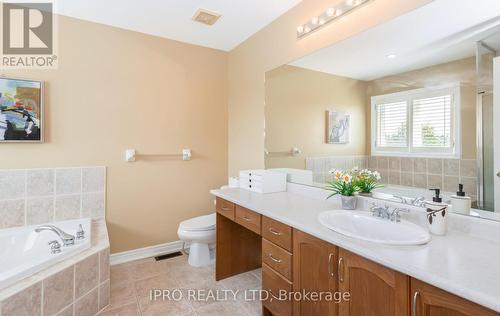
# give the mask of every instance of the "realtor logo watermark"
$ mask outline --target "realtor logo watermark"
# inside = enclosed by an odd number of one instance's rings
[[[54,3],[48,0],[35,2],[1,2],[2,29],[0,33],[2,37],[1,62],[1,68],[8,69],[52,69],[57,68],[57,59],[56,17],[53,13]]]

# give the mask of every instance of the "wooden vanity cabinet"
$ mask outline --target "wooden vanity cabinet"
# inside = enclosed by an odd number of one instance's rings
[[[409,314],[409,277],[405,275],[383,266],[357,255],[343,249],[339,248],[338,274],[339,292],[350,292],[350,300],[339,303],[339,316],[356,315],[389,316],[403,316]]]
[[[346,250],[293,228],[287,225],[225,200],[216,198],[217,222],[216,281],[262,267],[262,289],[268,290],[272,295],[263,300],[263,316],[366,316],[500,316],[500,314],[479,305],[383,266]],[[350,293],[350,299],[340,303],[324,300],[281,300],[274,298],[281,290],[305,293]]]
[[[337,291],[337,268],[338,250],[336,246],[302,232],[294,229],[293,232],[293,288],[294,292],[333,292]],[[305,316],[332,316],[337,315],[337,308],[336,304],[325,300],[321,301],[303,300],[294,302],[293,314]]]
[[[411,277],[411,282],[412,316],[498,316],[500,314],[488,309],[445,291],[418,280]]]

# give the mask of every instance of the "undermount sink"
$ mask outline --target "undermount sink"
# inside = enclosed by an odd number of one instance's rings
[[[417,225],[407,221],[401,220],[401,222],[393,222],[373,216],[368,212],[356,211],[335,210],[333,211],[326,211],[319,214],[318,218],[321,224],[330,229],[341,234],[354,238],[372,242],[393,245],[419,245],[424,244],[430,241],[430,234],[424,229]]]

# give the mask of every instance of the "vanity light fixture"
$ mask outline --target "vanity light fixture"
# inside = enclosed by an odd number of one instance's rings
[[[372,0],[345,0],[334,6],[327,8],[324,13],[319,15],[315,16],[307,22],[297,27],[297,38],[301,38],[310,33],[318,29],[332,21],[337,19],[346,14],[368,2]]]

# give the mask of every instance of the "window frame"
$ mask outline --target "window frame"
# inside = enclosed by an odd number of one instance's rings
[[[371,156],[377,156],[421,157],[424,158],[443,158],[460,159],[461,153],[461,107],[460,84],[454,82],[453,84],[409,90],[405,91],[381,95],[371,96]],[[434,97],[447,94],[451,95],[451,120],[450,135],[451,151],[449,148],[413,147],[413,100]],[[378,127],[376,105],[384,103],[402,102],[406,100],[407,108],[407,147],[381,147],[377,146],[377,133]]]

